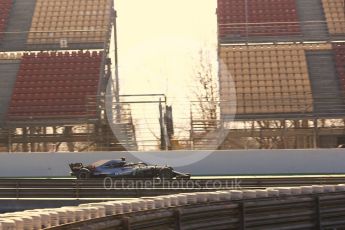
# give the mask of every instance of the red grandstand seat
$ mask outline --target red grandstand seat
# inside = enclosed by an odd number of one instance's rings
[[[99,58],[101,53],[85,51],[87,52],[67,52],[63,53],[61,52],[55,53],[41,52],[36,55],[33,53],[25,53],[22,58],[22,63],[21,63],[10,104],[10,108],[8,111],[8,119],[21,119],[29,116],[35,118],[56,117],[85,116],[87,113],[87,102],[86,98],[89,96],[96,97],[100,75],[101,59]]]
[[[11,7],[12,9],[13,0],[0,0],[0,42],[4,35],[5,30],[6,32],[6,27],[8,23],[10,13]]]
[[[218,17],[219,33],[219,37],[230,36],[266,36],[295,35],[302,33],[299,25],[295,0],[282,0],[277,2],[276,0],[268,0],[264,1],[260,0],[255,0],[247,1],[247,8],[246,8],[243,0],[235,0],[231,1],[227,0],[218,0],[218,6],[217,13]],[[247,26],[244,24],[249,23]]]

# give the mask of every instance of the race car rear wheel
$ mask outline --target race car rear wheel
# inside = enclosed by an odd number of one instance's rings
[[[174,175],[173,171],[167,168],[160,170],[159,174],[159,178],[163,180],[163,179],[165,180],[169,180],[173,179],[175,175]]]
[[[87,170],[81,170],[79,174],[78,175],[78,179],[86,179],[90,178],[91,175],[89,171]]]

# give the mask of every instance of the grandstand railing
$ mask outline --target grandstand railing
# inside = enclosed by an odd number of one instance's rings
[[[162,126],[162,121],[160,117],[159,103],[112,103],[110,107],[101,108],[94,106],[94,99],[87,112],[100,113],[100,117],[95,120],[94,117],[86,117],[79,121],[75,119],[61,120],[57,123],[52,123],[47,120],[40,120],[29,124],[38,127],[59,125],[75,127],[77,130],[68,134],[63,130],[56,133],[33,132],[29,131],[25,135],[15,127],[24,127],[28,124],[26,120],[6,124],[13,129],[4,131],[0,138],[2,148],[6,148],[12,144],[38,143],[47,142],[53,143],[62,142],[84,142],[85,148],[79,147],[80,151],[84,151],[133,150],[192,150],[239,149],[248,148],[283,148],[308,148],[323,147],[322,141],[318,140],[321,136],[331,136],[335,138],[345,135],[345,104],[334,106],[326,102],[319,102],[318,107],[323,106],[328,113],[307,113],[303,110],[295,113],[267,113],[259,114],[255,113],[241,114],[236,113],[236,106],[229,110],[234,113],[224,113],[224,106],[228,102],[220,101],[209,103],[211,108],[216,108],[215,113],[200,113],[200,102],[185,103],[170,101],[173,109],[173,132],[167,142],[167,136],[162,134],[162,127],[168,134],[167,125]],[[307,145],[296,144],[301,135],[309,140]],[[167,148],[162,147],[168,143]],[[338,147],[334,143],[332,147]]]

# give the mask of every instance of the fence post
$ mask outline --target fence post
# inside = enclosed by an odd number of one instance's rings
[[[130,219],[129,217],[123,217],[122,220],[122,225],[123,229],[127,230],[131,230]]]
[[[242,201],[239,205],[239,229],[241,230],[245,230],[245,203],[243,202]]]
[[[75,189],[76,189],[75,194],[75,198],[78,199],[80,198],[79,189],[79,183],[78,179],[76,180]]]
[[[21,182],[17,181],[16,182],[16,199],[19,199],[20,197],[20,184],[19,183]]]
[[[180,230],[182,229],[181,218],[181,211],[180,209],[176,209],[174,212],[174,213],[173,217],[174,215],[175,225],[175,230]]]
[[[317,230],[321,230],[322,228],[321,214],[320,207],[320,198],[321,197],[317,196],[315,198],[315,204],[316,220],[316,228]]]

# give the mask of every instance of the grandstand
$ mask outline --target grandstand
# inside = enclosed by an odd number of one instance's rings
[[[111,61],[109,57],[109,50],[112,29],[115,25],[113,0],[63,0],[59,1],[51,0],[0,0],[0,149],[4,151],[73,151],[123,149],[120,141],[112,133],[109,123],[105,113],[105,102],[106,86],[111,77]],[[120,124],[124,128],[126,143],[131,142],[131,146],[135,148],[135,138],[127,139],[128,135],[133,131],[133,124]]]
[[[300,148],[333,147],[345,143],[344,93],[345,81],[345,10],[344,0],[218,0],[217,15],[218,19],[219,89],[220,97],[219,116],[210,116],[207,121],[197,114],[192,114],[190,137],[183,146],[194,149],[231,148]],[[112,0],[0,0],[0,149],[7,151],[50,151],[63,150],[74,151],[97,150],[137,149],[136,137],[129,104],[116,103],[110,106],[114,110],[105,112],[106,85],[112,74],[112,69],[109,51],[112,29],[115,24],[115,14]],[[113,124],[109,124],[106,114],[115,118]],[[120,131],[116,138],[110,129]],[[182,140],[174,140],[182,147]],[[113,94],[117,86],[112,86]],[[219,143],[225,137],[225,143]]]
[[[219,62],[219,78],[221,105],[221,117],[228,127],[236,127],[229,130],[228,138],[221,148],[299,148],[334,147],[343,143],[345,102],[344,97],[345,51],[343,42],[345,38],[345,6],[342,0],[219,0],[217,14],[218,18]],[[254,139],[260,144],[256,146],[246,146],[245,142]],[[236,103],[226,103],[236,98]],[[226,121],[235,117],[235,122]]]

